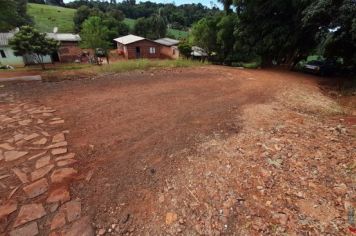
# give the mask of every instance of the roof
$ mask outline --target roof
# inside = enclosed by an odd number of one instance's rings
[[[14,35],[14,33],[0,33],[0,46],[7,46],[9,42],[9,38],[10,40]]]
[[[138,41],[145,40],[145,38],[138,36],[130,34],[128,35],[114,39],[114,41],[118,42],[125,45],[133,43]]]
[[[57,41],[79,41],[81,40],[80,36],[76,34],[64,33],[46,33],[48,38],[51,38]],[[9,42],[9,41],[14,35],[14,33],[0,33],[0,46],[7,46]]]
[[[174,46],[178,44],[179,44],[180,41],[178,40],[173,39],[169,38],[160,38],[162,39],[158,39],[154,41],[156,42],[163,45],[168,46]]]
[[[191,55],[194,56],[199,57],[208,56],[208,55],[205,51],[205,50],[199,47],[195,46],[193,46],[192,49]]]
[[[62,33],[46,33],[47,35],[47,37],[51,38],[57,41],[68,41],[72,42],[74,41],[76,42],[81,40],[80,36],[78,34]]]

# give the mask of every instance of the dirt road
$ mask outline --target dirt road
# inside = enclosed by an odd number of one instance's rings
[[[353,175],[355,170],[355,117],[344,114],[343,108],[319,89],[317,77],[280,71],[243,70],[211,66],[201,68],[154,70],[107,76],[103,78],[43,83],[39,82],[6,84],[0,92],[10,94],[17,101],[54,108],[59,116],[65,120],[62,130],[68,130],[67,141],[69,150],[76,154],[77,163],[73,164],[78,173],[75,181],[71,181],[71,199],[81,199],[82,215],[89,216],[97,234],[130,235],[156,235],[160,234],[207,235],[227,234],[231,235],[299,233],[349,234],[355,222],[349,217],[355,208],[355,180]],[[12,102],[4,102],[1,106],[4,110]],[[61,232],[60,227],[54,231]]]

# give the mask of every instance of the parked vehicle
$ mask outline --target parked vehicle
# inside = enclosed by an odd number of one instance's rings
[[[337,68],[337,64],[335,61],[329,60],[315,60],[308,62],[304,65],[303,70],[306,72],[315,74],[323,76],[330,75],[334,74],[336,72]]]

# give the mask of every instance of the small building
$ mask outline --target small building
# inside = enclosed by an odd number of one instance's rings
[[[124,56],[124,58],[129,59],[136,59],[145,58],[154,59],[158,59],[161,57],[160,52],[161,45],[160,44],[148,39],[139,36],[131,35],[132,34],[114,39],[117,43],[117,49],[119,54]]]
[[[16,56],[14,51],[9,45],[9,40],[14,37],[14,33],[12,32],[8,32],[10,33],[0,33],[0,64],[4,65],[23,66],[27,64],[30,59],[31,61],[31,56],[28,55],[24,57],[22,56]],[[44,57],[44,62],[47,63],[51,63],[51,59],[49,55]]]
[[[180,41],[174,39],[168,38],[163,38],[155,40],[155,42],[161,44],[161,48],[160,50],[161,56],[162,58],[173,59],[177,59],[179,58],[179,54],[178,45]]]
[[[57,51],[51,55],[53,63],[54,62],[71,63],[76,61],[80,56],[82,54],[82,50],[79,46],[79,44],[81,40],[80,36],[78,34],[62,33],[47,33],[47,37],[55,40],[60,42],[60,45]]]
[[[63,62],[63,63],[74,62],[80,55],[82,51],[79,46],[80,39],[79,35],[72,34],[52,33],[47,33],[47,37],[59,41],[60,45],[58,51],[50,55],[45,55],[43,58],[44,63]],[[32,65],[36,63],[31,55],[16,56],[14,51],[9,45],[9,40],[14,37],[15,32],[10,32],[8,33],[0,33],[0,63],[3,65],[10,65],[17,66]]]

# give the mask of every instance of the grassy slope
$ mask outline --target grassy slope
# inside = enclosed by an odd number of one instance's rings
[[[28,11],[29,15],[33,17],[36,24],[37,29],[43,32],[52,32],[54,27],[56,26],[59,28],[59,32],[73,32],[74,23],[73,22],[73,17],[76,10],[67,8],[51,6],[46,5],[34,4],[28,4]]]
[[[28,11],[29,15],[33,17],[36,24],[37,29],[43,32],[52,32],[54,27],[56,26],[59,28],[59,32],[67,32],[65,33],[73,32],[74,23],[73,22],[73,17],[76,10],[74,9],[44,5],[38,4],[34,4],[30,3],[32,4],[28,4]],[[178,38],[186,38],[188,34],[187,32],[173,29],[169,29],[167,34],[171,34]],[[126,18],[125,23],[129,25],[132,29],[136,20],[130,19]]]

